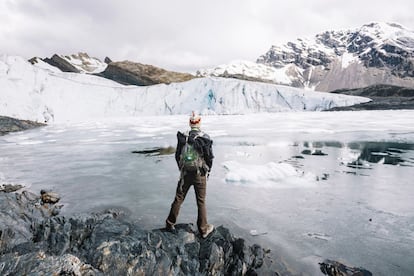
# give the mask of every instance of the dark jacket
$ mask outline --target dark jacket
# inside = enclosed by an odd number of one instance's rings
[[[213,160],[214,156],[213,154],[212,147],[213,142],[209,136],[209,135],[197,129],[192,129],[188,135],[188,143],[193,145],[196,150],[201,154],[208,167],[208,172],[210,172],[213,164]],[[175,157],[178,167],[179,165],[179,161],[182,149],[185,144],[186,140],[186,136],[181,132],[177,132],[177,147]],[[201,136],[195,138],[195,136],[200,135],[201,132]]]

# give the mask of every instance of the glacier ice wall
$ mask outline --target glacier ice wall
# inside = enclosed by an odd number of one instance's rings
[[[189,114],[193,109],[203,114],[246,114],[262,112],[299,111],[317,111],[338,106],[346,106],[368,101],[367,98],[338,95],[321,92],[316,92],[285,86],[223,78],[198,78],[182,83],[165,84],[143,87],[121,85],[107,79],[91,75],[71,73],[57,72],[34,66],[21,57],[9,56],[0,56],[0,115],[43,122],[58,122],[92,120],[110,117],[119,117],[152,115]]]

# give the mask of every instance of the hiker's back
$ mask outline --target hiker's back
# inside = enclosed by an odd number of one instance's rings
[[[187,172],[194,172],[201,173],[205,171],[206,167],[206,163],[203,156],[203,149],[196,142],[199,137],[203,137],[204,133],[198,130],[192,130],[188,133],[182,134],[184,137],[184,142],[182,137],[181,139],[184,143],[182,146],[179,158],[179,162],[178,162],[180,170]]]

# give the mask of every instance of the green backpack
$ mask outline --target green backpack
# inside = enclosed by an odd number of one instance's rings
[[[194,146],[188,143],[188,135],[184,135],[186,136],[186,142],[183,147],[181,152],[180,159],[180,166],[181,170],[186,171],[192,171],[192,172],[196,171],[199,173],[201,168],[203,167],[204,161],[201,154],[194,148]],[[194,141],[197,137],[202,136],[199,134],[194,137]]]

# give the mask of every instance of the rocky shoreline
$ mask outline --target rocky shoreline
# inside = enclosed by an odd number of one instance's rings
[[[13,132],[19,131],[26,130],[38,127],[45,126],[45,124],[37,122],[35,122],[27,120],[21,120],[9,117],[4,116],[0,116],[0,136],[3,135]]]
[[[347,95],[356,96],[360,96],[370,98],[372,101],[351,106],[337,107],[327,110],[328,111],[348,111],[371,110],[391,110],[414,109],[414,88],[401,87],[389,85],[373,85],[368,87],[355,89],[345,89],[333,91],[330,93]]]
[[[58,214],[63,205],[58,205],[59,197],[55,192],[43,191],[39,195],[23,190],[21,186],[10,185],[0,185],[5,189],[0,189],[0,275],[295,275],[286,269],[283,264],[277,263],[272,259],[270,251],[256,244],[248,246],[244,239],[235,237],[227,228],[220,226],[206,239],[201,238],[193,224],[179,224],[174,233],[161,229],[145,230],[140,228],[138,224],[128,220],[123,209],[108,209],[94,214],[82,214],[67,218]],[[337,262],[328,260],[319,264],[322,273],[328,275],[372,275],[364,269],[349,267]]]
[[[122,210],[110,209],[98,213],[68,217],[58,215],[61,206],[56,204],[58,198],[55,193],[42,191],[40,196],[27,191],[19,191],[11,193],[0,192],[0,275],[29,275],[39,273],[49,275],[118,275],[259,275],[267,274],[279,275],[271,270],[272,262],[268,256],[269,252],[257,245],[248,246],[243,239],[235,238],[226,227],[220,226],[206,239],[202,239],[192,224],[177,225],[177,231],[173,233],[161,229],[143,230],[136,224],[128,220]]]

